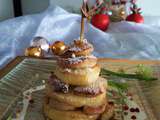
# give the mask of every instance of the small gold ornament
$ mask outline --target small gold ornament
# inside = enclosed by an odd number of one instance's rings
[[[34,47],[32,46],[28,48],[25,50],[25,56],[38,57],[42,57],[43,56],[42,49],[39,47]]]
[[[112,15],[110,17],[112,22],[118,22],[126,19],[126,15],[125,6],[124,4],[119,5],[115,4],[117,5],[112,5],[111,7]]]
[[[56,41],[52,46],[51,44],[50,48],[52,51],[54,55],[60,55],[64,53],[67,48],[67,47],[63,41]]]
[[[122,14],[122,16],[126,14],[124,10],[123,9],[120,13],[121,16]]]

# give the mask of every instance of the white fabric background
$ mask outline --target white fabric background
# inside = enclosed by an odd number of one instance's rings
[[[31,41],[33,37],[38,36],[42,36],[48,39],[50,43],[52,43],[57,40],[63,40],[67,43],[69,43],[75,39],[79,38],[80,24],[80,16],[78,15],[69,13],[62,9],[58,7],[49,7],[45,12],[38,14],[21,17],[3,22],[0,23],[0,67],[2,67],[17,55],[23,55],[25,48],[29,46]],[[86,38],[94,45],[95,49],[94,54],[99,57],[119,58],[136,59],[155,59],[160,60],[160,30],[156,24],[152,25],[140,24],[125,22],[120,22],[118,23],[112,23],[109,28],[107,32],[103,32],[95,28],[91,25],[86,25],[86,29],[85,34]]]

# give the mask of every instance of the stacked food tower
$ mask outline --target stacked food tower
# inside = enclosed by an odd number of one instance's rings
[[[94,49],[92,45],[83,37],[84,35],[84,18],[87,11],[86,7],[85,0],[84,0],[82,8],[82,12],[85,14],[82,14],[80,40],[74,40],[74,42],[64,50],[62,54],[60,54],[57,60],[57,64],[56,68],[50,77],[50,78],[46,86],[46,94],[44,106],[44,113],[47,119],[52,120],[109,120],[113,115],[113,106],[109,105],[107,101],[106,91],[107,89],[107,81],[99,77],[100,71],[100,67],[97,63],[97,59],[96,57],[92,55],[92,53]]]
[[[106,94],[107,85],[107,81],[99,77],[100,70],[100,66],[97,63],[97,58],[90,53],[93,51],[93,46],[85,40],[81,41],[82,40],[75,40],[73,44],[60,56],[59,57],[57,61],[57,66],[55,70],[52,74],[46,87],[46,99],[44,107],[45,116],[50,119],[53,120],[95,120],[99,119],[106,120],[112,116],[113,114],[113,109],[112,107],[108,105]]]

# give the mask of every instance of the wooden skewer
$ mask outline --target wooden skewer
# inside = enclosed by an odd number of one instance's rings
[[[82,15],[82,17],[81,17],[81,32],[80,32],[80,41],[83,42],[84,39],[84,20],[85,20],[84,16]],[[83,14],[83,13],[82,13]]]
[[[83,3],[81,9],[81,16],[82,14],[81,21],[81,27],[80,36],[80,40],[82,43],[84,39],[84,35],[85,23],[85,18],[89,19],[88,18],[93,14],[91,13],[95,10],[90,10],[87,2],[89,0],[83,0]],[[96,7],[100,7],[100,5],[104,2],[102,2]]]
[[[85,0],[83,0],[83,4],[81,8],[81,17],[82,15],[81,20],[81,26],[80,37],[80,41],[83,42],[84,38],[84,34],[85,24],[84,26],[85,22],[84,24],[85,20],[85,18],[88,16],[87,13],[88,15],[87,11],[88,13],[87,8],[87,1]]]

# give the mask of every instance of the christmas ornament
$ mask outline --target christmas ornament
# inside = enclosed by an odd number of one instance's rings
[[[126,9],[125,5],[127,4],[123,3],[124,4],[120,3],[118,4],[114,4],[110,6],[110,10],[112,11],[112,15],[110,17],[111,21],[114,22],[118,22],[124,20],[125,20],[127,15],[126,16],[126,12],[125,7]]]
[[[92,25],[98,28],[103,31],[106,31],[109,25],[110,21],[109,16],[105,14],[97,14],[93,16],[91,21]]]
[[[40,36],[38,36],[34,38],[31,43],[31,46],[36,47],[40,47],[43,51],[48,52],[49,50],[49,45],[48,41],[44,38]]]
[[[53,43],[54,44],[50,46],[50,48],[52,51],[54,55],[60,55],[64,53],[67,48],[67,47],[64,43],[63,41],[55,41],[57,42]]]
[[[121,10],[120,12],[120,16],[126,15],[125,14],[125,10]]]
[[[115,22],[121,21],[126,19],[127,14],[126,9],[126,4],[128,0],[103,0],[103,2],[100,2],[100,0],[96,0],[96,4],[91,7],[92,14],[91,15],[93,16],[97,14],[105,14],[109,16],[110,20],[110,21]],[[101,3],[100,5],[98,4]]]
[[[32,46],[30,47],[25,50],[25,56],[38,57],[43,57],[42,49],[39,47],[34,47]]]
[[[128,21],[139,23],[144,23],[144,19],[143,16],[142,16],[139,14],[136,13],[134,14],[129,15],[126,19]]]
[[[81,8],[82,17],[81,20],[81,28],[80,37],[80,41],[83,41],[84,37],[84,20],[86,17],[89,21],[91,17],[91,21],[94,26],[98,28],[100,28],[100,29],[105,31],[108,27],[109,21],[108,15],[103,14],[107,11],[107,7],[103,5],[102,7],[103,0],[96,0],[95,6],[94,4],[91,8],[90,10],[88,3],[88,1],[87,0],[83,0],[83,4]],[[102,13],[100,15],[96,15],[97,12],[95,11],[100,10],[98,11]],[[99,23],[95,22],[98,17],[98,20],[99,18],[98,22]],[[93,19],[92,17],[93,15]]]
[[[144,19],[142,15],[141,14],[140,10],[142,9],[140,8],[138,8],[135,2],[133,2],[132,1],[133,7],[130,8],[132,12],[132,15],[131,13],[128,17],[127,15],[126,21],[129,21],[139,23],[144,23]]]

